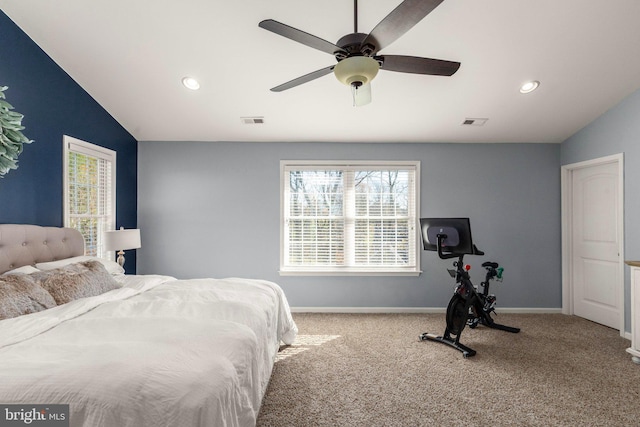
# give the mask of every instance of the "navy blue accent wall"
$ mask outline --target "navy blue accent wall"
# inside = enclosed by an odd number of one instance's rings
[[[67,135],[117,151],[117,227],[133,228],[137,227],[137,141],[105,110],[0,10],[0,86],[9,86],[5,93],[8,102],[14,106],[14,110],[25,115],[22,124],[27,128],[22,132],[35,142],[26,146],[18,159],[18,169],[11,171],[0,180],[0,223],[25,223],[49,226],[63,226],[62,156],[63,152],[63,135]],[[128,251],[126,255],[127,273],[135,273],[135,251]]]

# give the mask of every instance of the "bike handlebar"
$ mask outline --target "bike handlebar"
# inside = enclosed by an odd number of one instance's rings
[[[457,257],[460,257],[461,255],[453,253],[449,253],[445,254],[442,249],[443,247],[442,243],[447,236],[446,234],[437,234],[437,251],[439,258],[444,259],[449,259]]]
[[[460,258],[464,256],[464,254],[454,253],[444,253],[442,249],[443,245],[442,244],[447,237],[447,234],[437,234],[437,251],[439,258],[444,259],[449,259],[457,257]],[[480,256],[484,255],[484,252],[478,249],[474,243],[473,245],[473,255],[480,255]]]

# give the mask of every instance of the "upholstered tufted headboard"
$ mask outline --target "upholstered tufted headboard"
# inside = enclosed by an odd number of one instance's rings
[[[84,240],[82,235],[79,231],[70,228],[44,227],[33,225],[7,224],[0,224],[0,274],[22,266],[43,262],[53,261],[76,256],[84,255]]]

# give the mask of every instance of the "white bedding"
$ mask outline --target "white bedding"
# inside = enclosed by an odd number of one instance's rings
[[[82,299],[38,313],[0,321],[0,403],[49,404],[70,404],[70,426],[75,427],[174,427],[253,426],[272,371],[273,364],[280,342],[290,344],[298,333],[282,289],[272,282],[243,279],[211,279],[177,280],[164,276],[123,276],[124,287],[95,297]]]

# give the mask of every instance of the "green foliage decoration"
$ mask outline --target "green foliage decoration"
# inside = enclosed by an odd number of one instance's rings
[[[0,178],[10,171],[9,170],[18,168],[17,162],[17,158],[23,149],[23,144],[34,142],[23,135],[21,131],[25,128],[20,124],[24,116],[21,114],[13,111],[13,106],[6,101],[4,91],[9,88],[5,86],[0,86]]]

